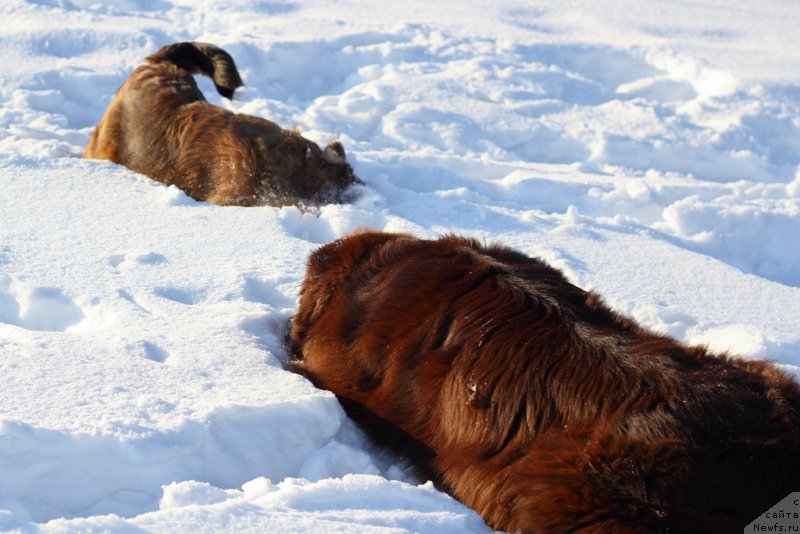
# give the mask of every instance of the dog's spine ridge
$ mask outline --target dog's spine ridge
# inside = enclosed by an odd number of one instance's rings
[[[170,62],[183,69],[193,74],[204,74],[212,79],[219,94],[232,100],[235,90],[243,84],[232,57],[222,49],[210,43],[194,42],[184,42],[165,46],[146,59],[151,62]]]

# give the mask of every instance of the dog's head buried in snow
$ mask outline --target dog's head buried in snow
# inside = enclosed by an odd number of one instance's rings
[[[233,113],[207,102],[195,83],[192,74],[204,74],[212,78],[219,93],[230,99],[242,82],[232,58],[216,46],[204,43],[178,43],[163,48],[146,59],[145,64],[137,68],[119,89],[85,149],[84,157],[114,161],[166,184],[174,184],[193,198],[224,205],[312,205],[350,200],[346,189],[360,181],[355,177],[340,142],[332,142],[324,149],[293,131],[283,129],[276,124],[261,118]]]
[[[311,255],[298,309],[289,333],[292,367],[321,387],[335,392],[347,410],[377,442],[396,452],[440,487],[480,513],[491,527],[516,532],[723,532],[739,529],[800,485],[800,388],[792,379],[767,362],[710,354],[701,347],[690,347],[651,332],[607,308],[597,295],[570,284],[558,270],[513,250],[456,237],[422,240],[399,234],[361,232],[321,247]]]

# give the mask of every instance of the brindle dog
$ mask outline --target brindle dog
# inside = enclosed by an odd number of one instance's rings
[[[324,150],[295,131],[285,130],[273,122],[257,117],[233,113],[206,101],[192,75],[203,74],[212,78],[219,93],[229,99],[243,83],[231,56],[216,46],[206,43],[188,42],[166,46],[147,58],[145,64],[135,69],[116,94],[86,148],[84,157],[111,160],[166,184],[174,184],[195,199],[225,205],[255,205],[314,204],[347,201],[347,187],[361,182],[354,176],[341,143],[332,141]]]

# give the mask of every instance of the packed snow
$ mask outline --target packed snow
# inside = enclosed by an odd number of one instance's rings
[[[284,370],[284,339],[310,250],[361,226],[431,237],[451,231],[505,244],[550,262],[581,287],[601,292],[613,307],[657,331],[717,350],[770,359],[800,378],[800,49],[796,45],[800,5],[791,0],[677,2],[661,0],[503,0],[498,2],[255,0],[217,2],[178,0],[10,0],[0,4],[0,396],[0,531],[37,532],[489,532],[480,516],[411,474],[402,463],[373,449],[331,394]],[[114,164],[80,159],[83,148],[118,86],[145,56],[166,44],[188,40],[215,42],[235,58],[246,84],[233,102],[222,101],[208,80],[199,80],[208,99],[235,111],[263,116],[321,143],[340,139],[363,185],[355,202],[306,211],[293,208],[212,206]]]

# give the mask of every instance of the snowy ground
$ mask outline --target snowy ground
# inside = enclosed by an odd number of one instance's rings
[[[800,6],[792,0],[707,0],[703,2],[652,0],[507,1],[495,2],[256,0],[225,2],[174,0],[13,0],[0,3],[0,345],[0,531],[71,532],[78,530],[140,532],[488,532],[477,515],[372,450],[332,396],[282,369],[285,324],[294,311],[306,256],[314,247],[360,226],[431,236],[453,231],[507,244],[553,263],[580,286],[600,291],[616,309],[680,340],[775,360],[800,378],[800,49],[796,45]],[[340,138],[365,186],[354,205],[326,206],[315,214],[289,209],[209,206],[111,163],[79,160],[83,147],[117,87],[145,56],[163,45],[182,40],[212,41],[232,53],[247,84],[234,103],[221,102],[208,81],[200,83],[211,100],[242,112],[264,116],[320,142]]]

